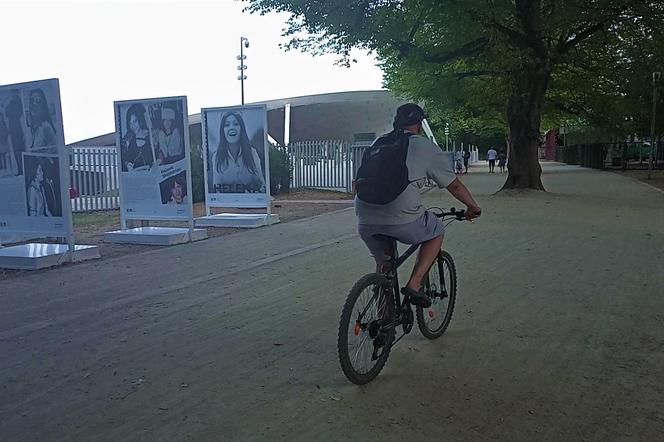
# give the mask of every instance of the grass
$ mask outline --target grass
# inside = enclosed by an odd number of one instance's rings
[[[111,223],[119,220],[119,210],[111,210],[107,211],[81,212],[73,213],[73,224],[77,226],[88,226],[101,225]]]

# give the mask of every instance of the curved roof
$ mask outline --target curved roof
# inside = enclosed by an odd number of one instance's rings
[[[395,109],[406,101],[396,97],[388,90],[375,90],[373,91],[353,91],[321,94],[287,98],[257,102],[246,104],[265,104],[268,111],[268,133],[280,144],[284,144],[285,108],[290,103],[290,141],[331,140],[353,141],[357,134],[380,134],[391,130]],[[70,146],[106,146],[115,144],[115,133],[110,133],[70,144]],[[200,124],[202,116],[198,113],[189,116],[189,125]]]

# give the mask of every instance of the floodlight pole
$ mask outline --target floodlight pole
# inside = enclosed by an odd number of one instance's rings
[[[647,179],[651,179],[652,169],[654,159],[655,139],[655,121],[656,113],[657,91],[657,84],[661,77],[661,72],[653,72],[652,76],[653,90],[653,104],[652,111],[651,130],[651,134],[650,153],[648,165],[648,172]]]
[[[240,61],[240,65],[238,66],[238,70],[240,70],[241,74],[238,78],[241,82],[241,103],[243,106],[245,101],[244,96],[244,80],[247,78],[244,72],[247,67],[244,63],[246,57],[243,52],[244,48],[249,48],[249,40],[244,37],[240,37],[240,55],[236,58]]]
[[[445,139],[446,139],[445,143],[445,147],[446,151],[449,151],[449,123],[446,123],[445,126]]]

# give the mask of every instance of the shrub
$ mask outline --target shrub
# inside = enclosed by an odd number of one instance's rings
[[[192,194],[194,203],[203,202],[205,201],[205,187],[203,165],[203,152],[202,143],[201,124],[190,125],[190,143],[191,153],[190,151],[192,182]]]
[[[285,147],[270,145],[269,149],[270,171],[270,190],[272,195],[283,192],[289,192],[290,188],[291,172],[291,168],[288,154]]]

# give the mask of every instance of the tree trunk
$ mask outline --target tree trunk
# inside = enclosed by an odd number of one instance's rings
[[[508,177],[502,189],[525,189],[544,190],[541,180],[541,169],[538,157],[538,149],[540,145],[540,128],[542,108],[551,73],[551,69],[547,62],[543,62],[536,65],[525,66],[518,72],[512,74],[511,93],[507,108],[507,118],[509,129],[510,150],[508,160]]]

